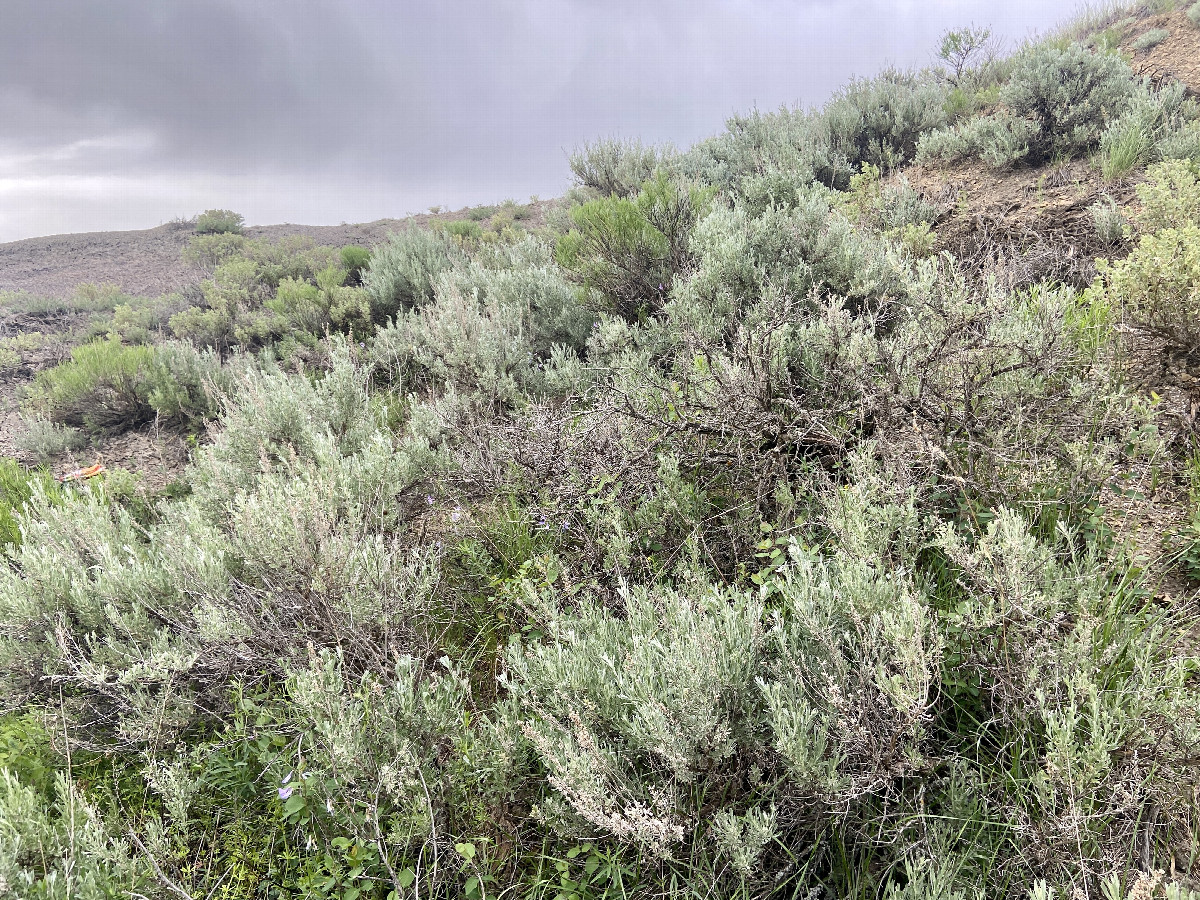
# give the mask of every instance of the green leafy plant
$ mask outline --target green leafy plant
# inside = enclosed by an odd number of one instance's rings
[[[31,404],[53,421],[73,427],[82,427],[94,432],[118,430],[134,427],[153,418],[154,411],[148,400],[143,378],[155,355],[149,347],[129,347],[111,339],[84,344],[74,350],[69,361],[39,374]]]
[[[342,265],[346,273],[345,280],[348,285],[356,286],[361,284],[363,275],[370,263],[372,254],[369,249],[354,245],[348,245],[341,248],[339,252]]]
[[[470,219],[445,223],[441,227],[449,237],[461,244],[469,245],[482,239],[484,233],[482,228],[477,221]]]
[[[671,290],[675,274],[687,263],[689,231],[706,207],[707,195],[701,188],[677,183],[663,173],[647,182],[634,200],[615,196],[593,200],[570,211],[574,228],[558,240],[555,259],[586,288],[595,290],[614,311],[632,321],[653,312]]]
[[[968,28],[946,32],[942,37],[935,55],[949,68],[948,78],[954,87],[960,87],[971,69],[976,65],[980,58],[986,55],[991,44],[992,34],[990,28],[977,28],[973,26]]]
[[[13,459],[0,457],[0,551],[20,544],[22,540],[20,521],[25,507],[34,496],[35,491],[40,490],[48,496],[57,497],[59,492],[53,480],[45,471],[29,471]],[[12,760],[12,765],[20,765],[20,760]]]
[[[243,230],[244,218],[241,214],[225,209],[210,209],[200,214],[196,219],[194,229],[198,235],[221,234],[241,234]]]

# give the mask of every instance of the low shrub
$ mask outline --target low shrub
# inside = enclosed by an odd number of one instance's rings
[[[1112,262],[1098,261],[1099,279],[1095,290],[1102,291],[1135,323],[1158,334],[1174,346],[1189,353],[1200,350],[1200,221],[1200,181],[1193,163],[1181,160],[1168,160],[1150,167],[1147,180],[1136,188],[1141,206],[1134,209],[1131,216],[1141,236],[1137,245],[1127,258]]]
[[[887,171],[914,158],[920,135],[946,125],[947,87],[931,78],[890,70],[873,79],[854,81],[836,93],[814,121],[820,139],[831,159],[824,172],[817,170],[818,179],[833,187],[844,188],[847,184],[839,176],[838,169],[858,171],[865,162]]]
[[[1105,194],[1088,208],[1098,238],[1103,244],[1114,245],[1119,243],[1123,240],[1128,221],[1114,200]]]
[[[190,264],[211,271],[224,262],[235,257],[243,254],[249,241],[238,231],[215,231],[195,234],[182,251],[183,260]]]
[[[1145,234],[1127,258],[1114,262],[1098,261],[1100,283],[1105,293],[1124,310],[1126,316],[1139,325],[1160,335],[1176,347],[1190,353],[1200,351],[1200,227],[1190,222],[1180,227],[1168,227],[1151,234]]]
[[[233,390],[234,378],[228,366],[222,366],[219,356],[211,350],[198,350],[189,344],[177,342],[166,342],[155,347],[153,360],[144,373],[143,388],[147,401],[162,424],[180,427],[190,431],[197,431],[219,415],[222,400]]]
[[[1187,9],[1187,17],[1194,27],[1200,28],[1200,3],[1194,3]]]
[[[1017,56],[1010,78],[1001,91],[1000,98],[1016,116],[1029,119],[1033,126],[1030,135],[1030,162],[1038,164],[1056,155],[1073,155],[1094,146],[1110,122],[1120,117],[1125,111],[1134,93],[1135,82],[1128,64],[1114,54],[1093,52],[1075,42],[1064,48],[1051,43],[1037,44]]]
[[[346,271],[336,266],[331,266],[317,274],[316,284],[292,278],[284,278],[279,284],[274,297],[266,301],[265,306],[285,319],[293,330],[318,336],[331,329],[353,334],[360,339],[366,337],[371,329],[370,303],[367,293],[360,288],[345,286]]]
[[[277,285],[255,260],[238,255],[219,265],[208,280],[202,284],[203,304],[173,315],[168,323],[175,335],[203,347],[210,347],[225,355],[235,346],[250,348],[261,346],[282,335],[286,326],[284,320],[264,305]]]
[[[200,235],[215,234],[241,234],[243,230],[244,218],[241,214],[225,209],[210,209],[200,214],[196,219],[194,227],[195,232]]]
[[[724,133],[699,144],[679,160],[677,168],[680,174],[733,193],[745,200],[750,193],[764,198],[757,206],[768,205],[772,202],[791,202],[798,188],[807,187],[818,177],[818,170],[831,180],[825,182],[845,185],[858,170],[846,164],[835,172],[830,168],[840,162],[831,159],[822,144],[814,115],[800,108],[783,108],[773,113],[756,112],[729,118]]]
[[[1141,206],[1132,210],[1132,218],[1138,229],[1144,232],[1154,232],[1166,228],[1177,228],[1192,224],[1200,224],[1200,165],[1187,160],[1168,160],[1150,167],[1147,171],[1147,179],[1136,187],[1136,191]]]
[[[1050,42],[1032,46],[1014,58],[1009,78],[998,93],[1005,110],[951,127],[930,131],[921,137],[918,157],[923,160],[939,159],[955,162],[978,155],[997,167],[1024,161],[1037,165],[1057,156],[1071,156],[1090,149],[1128,109],[1135,95],[1135,81],[1127,63],[1111,53],[1091,51],[1077,43],[1063,47]],[[1144,129],[1128,126],[1110,134],[1106,156],[1120,159],[1109,168],[1137,165],[1150,141]]]
[[[467,217],[469,220],[477,222],[487,219],[494,215],[500,208],[496,206],[485,206],[472,207],[468,210]]]
[[[571,210],[574,228],[557,241],[555,259],[586,289],[595,291],[610,309],[632,322],[654,313],[670,291],[676,274],[682,271],[689,256],[688,243],[692,226],[703,212],[710,196],[701,188],[675,181],[660,171],[632,200],[614,196],[596,199]]]
[[[917,161],[926,162],[936,160],[957,163],[979,156],[998,169],[1027,159],[1037,136],[1037,127],[1032,121],[1001,112],[992,115],[978,116],[952,127],[930,131],[922,135],[917,152]]]
[[[1191,121],[1174,130],[1168,132],[1160,139],[1157,150],[1162,159],[1180,159],[1196,161],[1200,161],[1200,122]]]
[[[76,348],[68,361],[39,374],[29,404],[52,422],[97,433],[127,430],[158,417],[166,424],[196,425],[215,414],[217,389],[226,379],[215,356],[184,345],[167,343],[158,347],[124,345],[112,338],[84,344]]]
[[[143,346],[123,346],[116,338],[83,344],[72,351],[71,359],[38,375],[31,401],[33,407],[55,422],[96,432],[122,430],[137,426],[153,418],[154,412],[147,399],[144,387],[144,374],[154,360],[153,349]]]
[[[888,231],[910,226],[929,225],[939,218],[939,209],[927,201],[921,192],[912,187],[906,178],[902,178],[881,188],[876,203],[876,223],[881,230]]]
[[[410,228],[391,235],[388,242],[376,248],[361,281],[368,295],[372,319],[378,324],[384,323],[399,312],[417,308],[432,299],[434,282],[438,275],[465,260],[459,247],[442,236],[422,229]]]
[[[1162,28],[1154,28],[1148,30],[1135,39],[1131,45],[1134,50],[1140,52],[1145,52],[1160,44],[1170,36],[1170,32],[1166,29]]]
[[[88,897],[114,897],[134,891],[154,891],[155,882],[145,862],[138,858],[125,835],[112,833],[93,804],[89,803],[82,790],[62,770],[55,773],[49,793],[22,781],[14,771],[0,767],[0,825],[4,830],[9,850],[0,857],[0,882],[12,896],[47,898]]]
[[[371,262],[371,251],[366,248],[354,245],[347,245],[340,249],[339,254],[342,266],[346,272],[345,283],[350,286],[361,286],[363,274]]]
[[[634,197],[658,169],[669,164],[674,157],[674,151],[668,147],[643,146],[640,142],[609,139],[585,145],[571,154],[569,162],[577,184],[592,191],[601,198],[615,197],[628,199]]]
[[[484,234],[482,227],[477,221],[468,219],[446,223],[440,227],[453,239],[461,244],[470,244],[480,241]]]
[[[423,394],[450,391],[493,405],[506,406],[517,404],[522,396],[552,390],[557,371],[582,354],[595,317],[579,303],[577,290],[554,265],[545,247],[531,237],[509,249],[498,250],[488,266],[476,262],[458,272],[445,274],[436,281],[434,299],[420,308],[397,315],[392,323],[376,332],[370,349],[377,376]]]
[[[36,464],[44,464],[69,451],[80,449],[87,445],[87,438],[79,429],[38,417],[23,416],[22,420],[23,428],[14,438],[14,445],[26,459]]]
[[[97,336],[115,334],[125,343],[144,344],[160,338],[168,331],[170,319],[187,302],[181,295],[166,295],[155,299],[139,298],[115,307],[111,320],[106,323],[100,323],[96,326]]]

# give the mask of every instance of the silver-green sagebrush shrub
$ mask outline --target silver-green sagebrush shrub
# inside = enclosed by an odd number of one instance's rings
[[[392,235],[387,243],[375,249],[370,262],[363,275],[362,282],[370,300],[372,318],[377,323],[384,323],[397,313],[419,307],[433,298],[434,283],[438,275],[463,261],[461,253],[451,240],[422,229],[410,228]]]
[[[1123,240],[1128,221],[1114,200],[1109,195],[1104,195],[1088,208],[1098,238],[1106,245],[1118,244]]]
[[[831,208],[832,193],[822,188],[808,188],[791,207],[774,207],[757,214],[744,206],[727,207],[718,205],[694,227],[690,247],[695,261],[690,278],[678,287],[663,309],[674,323],[700,328],[706,339],[719,340],[718,335],[737,329],[763,297],[786,298],[797,303],[834,294],[863,305],[903,291],[883,240],[855,228],[843,214]]]
[[[1157,46],[1167,39],[1170,35],[1170,30],[1163,28],[1153,28],[1148,30],[1135,39],[1132,44],[1133,49],[1140,52],[1145,52]]]
[[[942,129],[931,129],[921,134],[918,159],[957,162],[978,156],[997,167],[1024,161],[1036,165],[1060,156],[1069,157],[1093,148],[1112,123],[1122,117],[1135,93],[1136,82],[1127,64],[1115,54],[1095,52],[1077,43],[1064,47],[1045,42],[1028,48],[1014,58],[1009,79],[1000,89],[999,98],[1005,107],[999,111]],[[1111,134],[1109,144],[1131,140],[1132,126],[1126,125]]]
[[[102,488],[81,491],[60,504],[36,493],[26,526],[30,536],[0,572],[0,611],[6,624],[2,650],[7,688],[11,697],[41,694],[59,684],[91,743],[136,746],[159,740],[222,707],[233,674],[270,672],[314,640],[318,646],[341,645],[361,666],[387,659],[389,642],[412,633],[410,617],[430,583],[426,554],[397,549],[395,535],[404,512],[395,499],[423,470],[429,458],[420,440],[399,449],[365,396],[365,375],[342,349],[335,357],[333,371],[315,385],[298,376],[248,376],[215,442],[201,457],[192,478],[193,495],[164,512],[161,522],[145,530],[123,507],[108,504]]]
[[[422,307],[397,316],[389,326],[378,331],[371,347],[377,371],[391,383],[403,384],[408,390],[452,391],[487,402],[512,406],[526,393],[538,393],[556,383],[560,373],[582,352],[595,316],[579,301],[578,292],[552,264],[547,247],[531,237],[520,244],[496,252],[489,258],[477,260],[456,273],[446,273],[436,281],[433,300]]]
[[[758,206],[792,202],[796,191],[809,187],[815,181],[844,191],[865,162],[887,170],[913,159],[922,133],[948,125],[946,106],[948,85],[928,75],[890,70],[875,78],[855,81],[834,96],[824,109],[810,112],[799,108],[785,108],[773,113],[731,117],[725,134],[701,143],[677,161],[677,169],[735,193]]]
[[[675,588],[622,590],[617,611],[587,601],[567,602],[554,588],[529,586],[523,601],[529,614],[547,630],[550,642],[517,648],[510,654],[510,677],[526,715],[525,734],[548,771],[554,792],[540,808],[551,824],[569,834],[585,824],[662,858],[685,858],[696,842],[713,841],[742,875],[769,876],[759,857],[789,829],[816,830],[827,815],[852,823],[864,798],[884,784],[924,768],[922,745],[934,698],[941,647],[934,620],[917,585],[866,562],[867,553],[912,540],[912,507],[883,505],[864,497],[833,499],[827,513],[845,538],[837,553],[824,558],[794,543],[767,588],[732,591],[692,579]],[[790,788],[774,794],[772,810],[755,808],[752,800],[781,778]]]
[[[82,431],[75,427],[64,425],[37,416],[24,416],[22,420],[23,430],[15,436],[14,442],[18,450],[27,460],[36,464],[43,464],[66,452],[81,449],[87,444],[87,437]]]
[[[759,206],[790,199],[799,188],[809,186],[817,177],[818,167],[827,165],[828,157],[819,138],[813,115],[802,109],[785,107],[774,113],[754,112],[748,115],[731,117],[727,122],[725,133],[700,143],[679,160],[678,171],[705,183],[736,193],[744,199],[757,198]],[[847,164],[837,177],[846,182],[854,172]]]
[[[1029,778],[1028,786],[1004,799],[1016,819],[1033,814],[1040,821],[1030,849],[1044,858],[1063,861],[1067,847],[1092,846],[1097,861],[1117,858],[1138,832],[1136,817],[1122,814],[1120,797],[1130,797],[1130,811],[1155,805],[1168,825],[1166,842],[1186,837],[1194,814],[1176,786],[1196,782],[1185,761],[1200,734],[1194,685],[1189,685],[1187,653],[1179,643],[1178,613],[1164,616],[1152,608],[1134,580],[1115,580],[1092,551],[1070,550],[1056,558],[1052,548],[1038,543],[1014,514],[1002,511],[974,550],[948,529],[941,541],[961,572],[966,591],[947,621],[952,672],[959,695],[969,704],[985,698],[992,729],[1029,737],[1001,753],[1018,753]]]
[[[577,183],[603,197],[631,198],[637,195],[645,182],[653,177],[659,168],[669,168],[676,154],[671,147],[644,146],[640,142],[609,139],[585,145],[570,156],[570,167]]]
[[[1121,117],[1134,93],[1135,82],[1129,67],[1118,55],[1094,52],[1076,43],[1063,48],[1048,42],[1031,47],[1017,57],[1010,79],[1001,90],[1000,98],[1017,116],[1029,119],[1035,126],[1030,145],[1030,162],[1038,163],[1056,154],[1072,155],[1094,146],[1108,122]]]
[[[431,666],[400,653],[389,671],[357,675],[336,651],[325,651],[289,671],[281,697],[256,709],[258,733],[285,735],[262,760],[264,787],[287,829],[300,837],[301,858],[314,887],[333,874],[345,879],[346,886],[369,893],[382,883],[392,890],[450,891],[463,884],[453,844],[478,840],[489,818],[501,812],[527,763],[528,750],[517,728],[517,718],[507,702],[479,714],[469,680],[445,656]],[[351,842],[362,848],[356,858],[334,861]]]
[[[951,127],[926,132],[921,137],[917,155],[918,161],[925,162],[936,160],[958,163],[978,157],[997,168],[1008,166],[1027,158],[1037,128],[1032,122],[1005,112],[974,117]]]
[[[7,896],[51,900],[103,900],[130,895],[130,891],[151,890],[152,881],[146,864],[136,858],[127,838],[114,834],[65,773],[56,773],[53,789],[56,800],[50,802],[44,793],[24,783],[10,769],[0,767],[0,891]]]
[[[946,89],[943,84],[927,77],[892,70],[870,80],[855,81],[837,93],[821,112],[818,121],[831,156],[842,159],[853,171],[868,163],[887,170],[910,160],[914,157],[920,134],[946,125]],[[831,186],[844,187],[835,180],[826,182]]]

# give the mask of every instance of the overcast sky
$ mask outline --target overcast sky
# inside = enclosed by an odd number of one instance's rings
[[[974,22],[1014,43],[1061,22],[1079,5],[1072,0],[570,0],[0,0],[0,241],[52,233],[149,227],[211,207],[235,208],[251,223],[333,224],[400,216],[438,204],[448,207],[562,194],[568,184],[567,153],[584,141],[612,135],[685,146],[721,130],[729,114],[790,104],[818,105],[850,77],[871,75],[886,65],[925,66],[942,31]]]

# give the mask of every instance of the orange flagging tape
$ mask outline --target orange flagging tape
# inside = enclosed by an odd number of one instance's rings
[[[104,473],[107,468],[102,464],[98,463],[85,468],[75,470],[62,476],[59,480],[61,482],[88,479]]]

